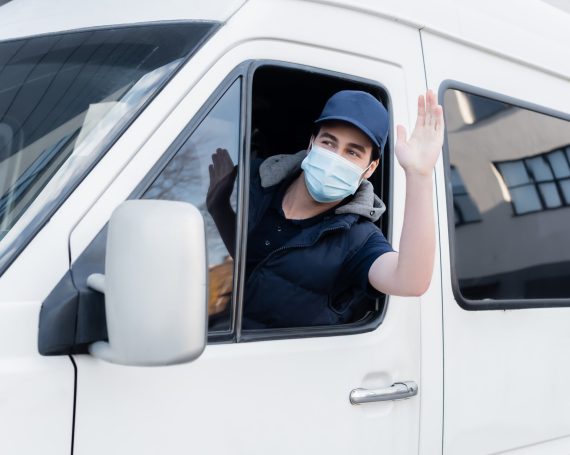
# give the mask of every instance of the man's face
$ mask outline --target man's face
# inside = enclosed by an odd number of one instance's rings
[[[316,137],[311,137],[311,143],[319,146],[336,153],[360,167],[364,171],[370,164],[369,168],[363,176],[365,178],[369,178],[379,164],[378,158],[371,163],[372,151],[372,144],[369,138],[359,129],[348,123],[343,122],[331,121],[322,124]]]

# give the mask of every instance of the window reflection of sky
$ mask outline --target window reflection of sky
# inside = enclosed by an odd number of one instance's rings
[[[234,164],[237,164],[239,148],[240,87],[237,81],[225,94],[198,127],[155,181],[144,197],[183,201],[191,203],[200,209],[205,221],[206,233],[208,245],[208,258],[210,266],[223,262],[228,253],[219,235],[213,220],[207,210],[205,202],[209,183],[209,166],[212,162],[212,154],[219,148],[226,148]],[[233,192],[231,202],[235,211],[236,205],[236,191]]]

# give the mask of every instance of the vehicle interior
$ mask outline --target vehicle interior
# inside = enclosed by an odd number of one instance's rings
[[[251,158],[264,158],[279,154],[293,154],[307,147],[313,130],[313,122],[319,115],[327,99],[336,92],[347,89],[367,91],[380,100],[389,108],[389,99],[387,93],[380,85],[367,81],[358,80],[338,74],[289,65],[267,64],[257,68],[253,75],[251,107]],[[389,207],[390,161],[390,139],[389,139],[379,167],[370,179],[376,193]],[[361,306],[362,310],[356,313],[351,324],[361,325],[367,322],[378,323],[384,308],[384,299],[375,300],[368,299]],[[379,226],[388,238],[389,209],[378,222]]]

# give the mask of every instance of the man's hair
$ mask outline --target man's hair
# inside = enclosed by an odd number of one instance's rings
[[[370,143],[372,147],[371,157],[370,162],[371,162],[380,158],[381,154],[380,153],[380,147],[376,146],[371,140]],[[319,123],[315,125],[314,124],[312,135],[316,138],[318,135],[320,131],[321,125],[323,124]]]

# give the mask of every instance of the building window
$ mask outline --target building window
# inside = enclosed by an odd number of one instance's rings
[[[455,222],[455,227],[469,223],[481,221],[481,216],[478,208],[468,193],[462,178],[459,172],[455,166],[451,166],[451,180],[453,199]]]
[[[533,156],[521,159],[494,163],[506,187],[515,214],[519,215],[557,208],[570,205],[570,145]]]

